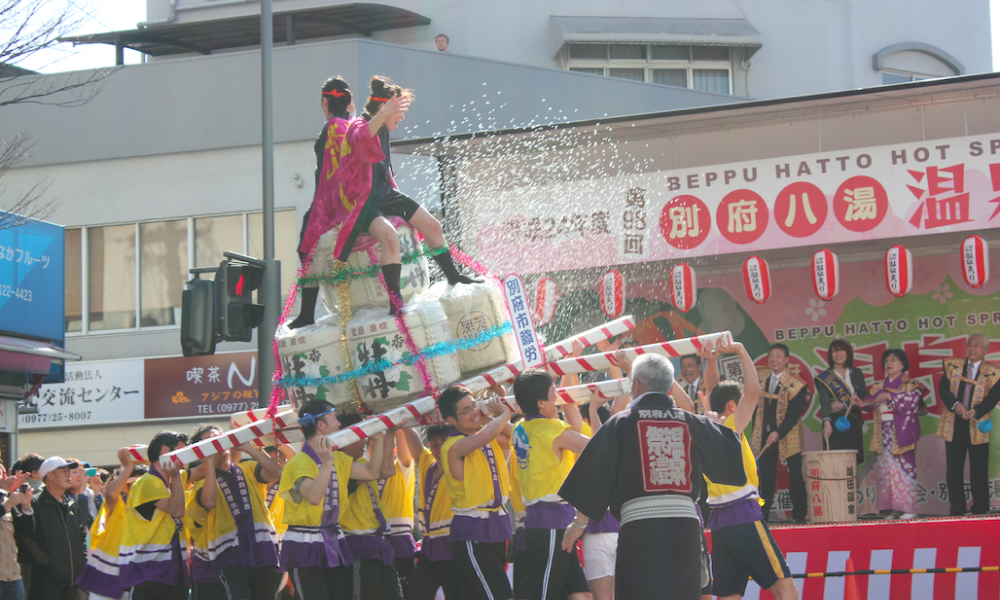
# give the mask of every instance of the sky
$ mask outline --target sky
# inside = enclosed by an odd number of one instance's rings
[[[136,29],[136,24],[145,19],[146,5],[145,0],[65,0],[82,12],[82,22],[77,34],[85,34]],[[106,44],[83,45],[75,47],[65,43],[60,48],[38,53],[16,64],[24,68],[49,73],[113,66],[115,59],[114,47]],[[991,14],[991,30],[993,34],[993,71],[1000,71],[1000,0],[990,0]],[[125,59],[127,64],[139,63],[142,59],[141,54],[131,50],[125,50]],[[48,1],[45,6],[57,6],[63,3]]]

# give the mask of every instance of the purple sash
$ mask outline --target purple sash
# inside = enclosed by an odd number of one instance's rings
[[[216,471],[218,483],[236,524],[237,534],[239,564],[245,569],[278,566],[277,550],[273,541],[257,541],[257,523],[254,521],[249,487],[242,469],[237,464],[231,464],[229,471]],[[234,488],[237,493],[233,493]]]
[[[427,481],[423,483],[424,487],[424,508],[421,512],[425,536],[430,532],[430,515],[434,500],[436,499],[436,493],[442,477],[435,478],[437,471],[438,463],[436,462],[428,468],[425,477]],[[426,485],[428,481],[434,481],[431,486]]]
[[[279,486],[276,481],[275,483],[269,486],[268,489],[265,502],[268,509],[272,507],[274,499],[277,495]]]
[[[369,484],[365,483],[363,484],[368,494],[368,496],[372,504],[373,511],[379,522],[379,526],[374,535],[382,537],[388,529],[386,520],[378,504]]]
[[[335,467],[333,467],[329,484],[323,500],[323,515],[320,527],[325,543],[329,546],[337,547],[340,532],[339,521],[339,482]],[[302,451],[318,465],[323,465],[321,461],[310,444],[304,443]]]

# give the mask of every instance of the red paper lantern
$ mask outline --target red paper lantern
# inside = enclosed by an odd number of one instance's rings
[[[746,294],[750,299],[759,304],[764,304],[769,297],[771,293],[768,262],[758,256],[750,256],[743,264],[742,271]]]
[[[838,257],[833,252],[827,249],[823,249],[814,254],[812,261],[813,282],[816,295],[825,301],[831,300],[839,291],[840,282]]]
[[[965,239],[962,246],[963,275],[967,284],[974,288],[980,288],[988,281],[989,267],[989,252],[988,243],[980,237],[974,235]]]
[[[543,326],[552,322],[555,312],[557,289],[555,284],[550,278],[544,277],[539,279],[536,285],[535,308],[535,314],[536,326]]]
[[[696,303],[697,292],[696,277],[694,270],[686,263],[679,263],[672,268],[671,275],[671,290],[674,306],[682,312],[688,312]]]
[[[617,270],[611,270],[604,274],[601,281],[599,290],[602,310],[607,317],[615,319],[621,316],[624,312],[625,307],[624,286],[623,276]]]
[[[902,246],[893,246],[887,252],[885,258],[885,272],[887,289],[896,297],[903,297],[912,290],[913,276],[912,255],[910,251]]]

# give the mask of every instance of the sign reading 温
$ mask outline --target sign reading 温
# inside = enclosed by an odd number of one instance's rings
[[[64,267],[65,235],[63,226],[40,221],[34,221],[6,229],[0,229],[0,331],[10,334],[61,342],[64,338],[65,302],[65,271]],[[8,214],[0,211],[0,216]]]
[[[538,338],[529,311],[529,306],[522,281],[516,274],[509,274],[504,280],[503,289],[514,330],[514,335],[517,341],[524,369],[540,365],[544,362],[544,356],[540,349]]]

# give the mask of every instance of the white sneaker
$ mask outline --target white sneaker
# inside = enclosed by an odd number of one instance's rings
[[[907,512],[898,517],[900,518],[898,519],[913,519],[915,518],[919,515],[915,513],[909,513]]]

